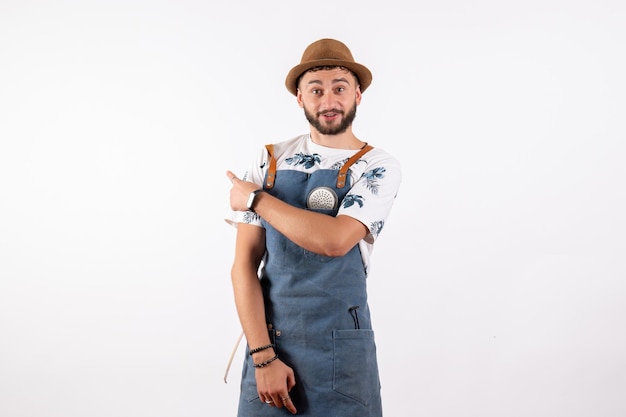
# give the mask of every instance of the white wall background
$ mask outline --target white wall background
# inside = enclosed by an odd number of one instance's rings
[[[377,334],[386,415],[442,417],[626,416],[626,247],[625,145],[626,3],[606,0],[382,2],[211,1],[0,1],[0,416],[5,417],[235,416],[242,351],[238,351],[228,385],[222,381],[226,361],[239,332],[229,278],[234,232],[222,220],[228,206],[226,169],[242,172],[264,143],[286,139],[307,130],[305,119],[282,83],[308,43],[325,36],[342,39],[374,73],[374,83],[365,94],[354,129],[360,137],[399,156],[406,174],[396,206],[374,253],[370,284],[371,302]]]

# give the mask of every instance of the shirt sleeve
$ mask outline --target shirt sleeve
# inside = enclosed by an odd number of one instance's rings
[[[346,215],[361,221],[369,230],[369,234],[365,237],[365,241],[371,244],[375,241],[383,229],[398,192],[402,177],[401,166],[395,158],[388,154],[372,155],[363,174],[358,178],[342,201],[337,215]]]

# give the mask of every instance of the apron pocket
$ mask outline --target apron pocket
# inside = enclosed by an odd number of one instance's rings
[[[333,387],[335,391],[367,406],[371,399],[378,398],[380,387],[376,355],[376,350],[373,330],[357,330],[333,330],[334,349],[334,364]]]

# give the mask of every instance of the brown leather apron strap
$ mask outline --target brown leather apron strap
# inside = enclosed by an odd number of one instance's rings
[[[346,181],[347,172],[350,166],[354,164],[358,159],[373,148],[373,146],[366,144],[363,148],[349,159],[341,168],[339,171],[337,182],[337,188],[344,188]]]
[[[273,154],[273,145],[269,143],[266,147],[270,158],[269,166],[266,178],[265,187],[267,189],[271,189],[274,185],[276,173],[276,159]]]
[[[361,156],[373,149],[373,146],[366,144],[343,165],[339,171],[337,182],[337,187],[342,188],[345,186],[347,173],[351,165],[358,161]],[[275,181],[277,161],[273,153],[273,144],[269,144],[265,146],[269,155],[269,165],[264,188],[269,189],[273,188]]]

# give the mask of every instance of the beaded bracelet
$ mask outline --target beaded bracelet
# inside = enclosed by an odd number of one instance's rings
[[[253,364],[253,367],[256,368],[262,368],[269,365],[269,364],[278,359],[278,355],[276,354],[275,356],[263,362],[257,364]]]
[[[270,344],[258,347],[250,350],[249,353],[250,355],[254,355],[253,354],[270,348],[274,348],[275,344],[271,343]]]

